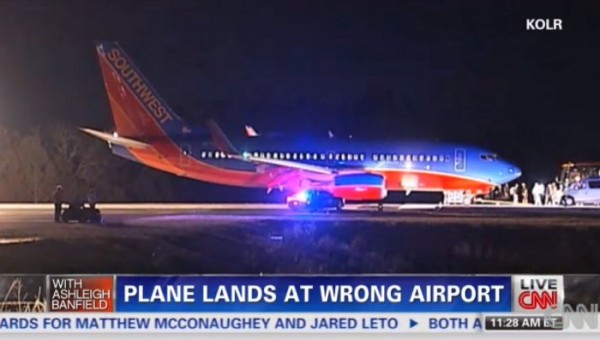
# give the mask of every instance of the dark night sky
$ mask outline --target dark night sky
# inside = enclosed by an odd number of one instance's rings
[[[118,40],[166,100],[186,119],[199,124],[210,114],[231,130],[242,133],[241,124],[251,123],[263,131],[323,134],[330,128],[369,138],[424,138],[461,142],[488,147],[521,166],[531,179],[550,179],[564,160],[600,160],[600,142],[597,138],[600,125],[600,1],[243,1],[56,1],[0,0],[0,124],[9,126],[64,121],[99,128],[110,128],[112,124],[94,49],[94,40]],[[526,31],[525,18],[563,18],[565,30],[552,32]]]

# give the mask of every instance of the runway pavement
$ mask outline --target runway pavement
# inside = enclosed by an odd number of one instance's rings
[[[600,227],[600,210],[596,207],[545,207],[496,205],[446,206],[442,207],[435,204],[386,205],[383,212],[378,212],[375,205],[348,205],[343,211],[317,212],[301,212],[291,211],[283,204],[151,204],[98,204],[105,223],[117,224],[162,226],[166,227],[184,223],[192,223],[209,224],[213,222],[272,221],[293,221],[298,220],[329,221],[380,222],[421,222],[439,225],[462,223],[466,225],[491,223],[511,227],[518,225],[549,227],[556,226],[575,226]],[[0,204],[0,223],[11,223],[44,224],[53,220],[53,206],[46,204]]]
[[[320,213],[299,213],[290,211],[283,205],[237,205],[209,204],[175,205],[157,204],[135,205],[108,204],[100,205],[104,219],[102,224],[56,224],[52,222],[52,207],[48,205],[0,205],[0,273],[314,273],[510,273],[514,272],[579,273],[600,273],[600,265],[596,250],[600,244],[600,208],[545,208],[492,206],[446,207],[439,209],[434,205],[386,206],[385,212],[376,212],[374,206],[356,205],[342,212]]]

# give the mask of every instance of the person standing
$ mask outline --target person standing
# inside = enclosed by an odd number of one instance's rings
[[[92,186],[91,186],[87,194],[87,201],[91,209],[95,209],[96,201],[97,201],[96,196],[96,192],[94,187]]]
[[[525,183],[524,182],[521,184],[522,190],[522,203],[524,204],[528,204],[528,195],[529,195],[527,187]]]
[[[518,204],[518,197],[519,199],[518,192],[518,184],[516,184],[510,188],[510,196],[512,196],[512,200],[513,204]]]
[[[61,218],[60,216],[62,211],[63,197],[63,189],[61,185],[57,185],[52,195],[54,206],[54,219],[55,223],[59,223],[61,222]]]
[[[493,198],[494,200],[498,200],[500,196],[501,191],[501,187],[500,186],[496,186],[494,189],[493,193],[494,197]]]
[[[543,184],[536,182],[533,187],[532,189],[532,193],[534,200],[534,205],[537,206],[541,206],[542,204],[542,196],[544,193],[544,188]]]
[[[509,185],[510,184],[506,183],[503,185],[502,192],[502,200],[509,201],[510,199],[509,190]]]
[[[561,201],[563,194],[563,188],[561,184],[555,184],[554,187],[553,203],[554,205],[558,205],[562,202]]]
[[[546,200],[548,205],[555,205],[556,199],[555,200],[556,195],[557,187],[556,183],[553,182],[548,185],[548,192],[549,197]]]

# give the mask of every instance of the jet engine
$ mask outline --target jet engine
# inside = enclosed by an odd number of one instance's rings
[[[383,175],[363,172],[363,173],[338,174],[334,179],[332,194],[337,197],[342,198],[348,201],[382,201],[387,195],[387,191],[385,188],[385,179]]]

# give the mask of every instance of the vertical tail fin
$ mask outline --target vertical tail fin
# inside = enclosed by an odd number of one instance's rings
[[[156,137],[167,136],[171,138],[183,134],[191,132],[190,129],[180,117],[176,115],[173,111],[154,89],[121,47],[115,42],[98,42],[96,46],[105,86],[108,96],[117,131],[120,136],[129,137]]]

